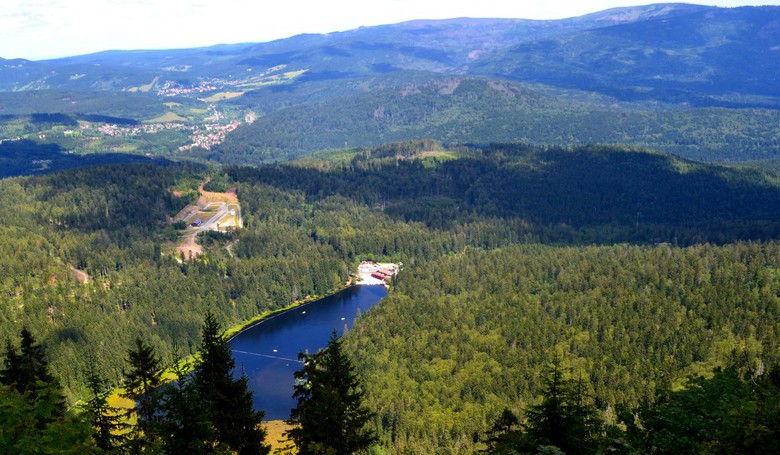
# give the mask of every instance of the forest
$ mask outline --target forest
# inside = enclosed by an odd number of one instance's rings
[[[381,207],[387,215],[407,221],[420,221],[433,228],[447,229],[454,224],[490,220],[505,223],[521,221],[529,225],[527,235],[545,242],[615,243],[623,241],[686,244],[701,242],[722,243],[739,239],[768,239],[780,236],[777,201],[780,194],[776,174],[750,169],[739,169],[691,162],[666,154],[639,149],[611,146],[593,146],[568,148],[497,144],[485,147],[456,147],[451,152],[436,142],[423,141],[375,147],[353,153],[350,163],[332,164],[308,161],[306,166],[270,166],[228,169],[230,175],[240,181],[246,179],[302,191],[313,198],[338,194],[372,207]],[[431,153],[445,158],[413,159]],[[517,235],[527,234],[517,228]]]
[[[346,147],[366,147],[415,138],[430,138],[453,144],[465,143],[520,142],[541,145],[575,146],[593,144],[624,144],[663,150],[688,159],[711,162],[735,162],[778,159],[780,151],[777,110],[757,108],[731,109],[715,107],[692,107],[688,104],[648,105],[561,91],[550,92],[536,87],[507,81],[457,77],[440,77],[433,80],[419,81],[407,76],[407,82],[380,87],[372,91],[319,100],[313,95],[315,101],[268,112],[254,123],[238,130],[214,151],[206,154],[209,159],[226,164],[258,164],[293,159],[319,150]],[[262,111],[268,110],[265,100],[273,95],[263,93],[263,102],[252,107]]]
[[[0,179],[0,203],[5,209],[0,238],[0,339],[16,346],[22,326],[45,347],[48,364],[68,403],[90,398],[88,365],[110,385],[119,386],[128,373],[127,352],[140,336],[166,365],[199,349],[204,314],[213,313],[213,322],[225,328],[309,296],[322,296],[342,288],[361,259],[390,259],[405,264],[385,300],[365,314],[344,338],[344,351],[354,358],[355,370],[363,385],[368,427],[377,438],[373,453],[474,453],[499,443],[485,435],[505,409],[519,420],[503,433],[527,441],[534,409],[545,401],[550,365],[559,360],[564,381],[577,381],[604,422],[627,432],[621,409],[640,410],[719,376],[713,371],[736,371],[730,382],[753,377],[765,382],[769,395],[780,349],[780,263],[777,177],[771,172],[692,163],[655,152],[611,147],[555,148],[506,144],[448,149],[424,140],[364,149],[334,161],[314,161],[256,168],[229,168],[215,179],[220,186],[236,184],[246,227],[234,236],[211,236],[204,255],[183,258],[172,251],[178,232],[170,221],[208,174],[223,171],[190,165],[125,164],[73,169],[46,175]],[[632,448],[651,443],[635,432]],[[761,416],[776,419],[776,407]]]

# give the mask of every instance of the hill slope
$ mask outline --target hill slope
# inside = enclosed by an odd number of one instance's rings
[[[693,9],[685,14],[659,16],[631,23],[615,25],[560,35],[518,45],[489,61],[478,62],[485,74],[607,93],[623,99],[660,99],[710,105],[719,103],[718,98],[709,95],[740,94],[777,97],[780,89],[776,76],[780,71],[780,41],[780,7],[760,7]]]
[[[293,158],[321,149],[372,145],[411,138],[429,138],[441,141],[465,143],[520,142],[539,144],[577,145],[597,143],[618,143],[663,149],[687,158],[706,161],[742,161],[752,159],[771,159],[780,157],[780,111],[768,109],[726,109],[722,108],[652,109],[597,100],[576,100],[550,95],[518,84],[501,81],[453,77],[386,88],[332,100],[328,99],[269,112],[251,125],[240,128],[208,157],[214,160],[233,164],[266,162]]]
[[[151,120],[163,117],[174,102],[202,111],[212,103],[232,112],[236,119],[259,116],[257,124],[237,130],[232,141],[215,153],[195,152],[225,163],[255,163],[286,159],[323,148],[378,144],[386,141],[428,138],[456,142],[516,141],[570,145],[606,142],[660,148],[698,161],[776,161],[780,142],[777,112],[780,107],[779,72],[780,6],[727,9],[674,3],[612,9],[580,17],[550,21],[463,18],[435,21],[416,21],[357,29],[338,33],[301,35],[271,42],[221,45],[204,48],[151,51],[111,51],[47,61],[0,60],[0,90],[13,90],[2,110],[7,114],[74,112]],[[173,154],[183,144],[166,144],[167,154]],[[117,110],[117,102],[130,108]]]

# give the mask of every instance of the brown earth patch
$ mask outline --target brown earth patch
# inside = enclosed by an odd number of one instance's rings
[[[80,282],[84,284],[86,284],[90,282],[91,281],[91,277],[85,272],[75,268],[76,267],[71,267],[70,269],[73,273],[76,279]]]
[[[435,84],[437,88],[438,93],[442,95],[452,95],[459,86],[462,80],[456,78],[451,80],[443,81],[437,81]]]
[[[196,235],[192,234],[193,235],[187,235],[182,237],[177,245],[176,250],[177,257],[180,257],[183,253],[185,262],[192,257],[197,257],[198,255],[203,253],[203,247],[196,242]]]
[[[198,203],[206,203],[219,201],[223,201],[227,203],[234,204],[238,204],[238,198],[236,192],[236,186],[224,193],[211,192],[204,190],[205,184],[209,183],[210,179],[208,179],[198,187],[198,191],[200,192],[201,196]]]

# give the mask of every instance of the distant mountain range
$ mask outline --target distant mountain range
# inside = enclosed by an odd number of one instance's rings
[[[664,148],[691,158],[709,160],[775,159],[780,154],[776,109],[780,109],[780,6],[721,8],[674,3],[612,9],[580,17],[560,20],[480,19],[421,20],[336,33],[300,35],[266,43],[234,44],[192,49],[148,51],[109,51],[48,61],[0,60],[0,91],[95,92],[135,93],[147,103],[150,95],[171,95],[171,87],[206,87],[231,92],[229,105],[256,111],[262,120],[249,127],[240,127],[221,154],[242,147],[254,147],[255,161],[293,157],[315,149],[379,143],[384,139],[433,139],[480,142],[512,140],[579,144],[602,140]],[[552,120],[557,126],[595,116],[613,123],[628,109],[627,117],[652,117],[659,127],[637,123],[603,134],[580,127],[540,133],[531,120]],[[524,118],[498,101],[461,91],[480,83],[452,84],[456,81],[481,81],[499,92],[519,94],[527,114]],[[472,110],[468,117],[442,115],[441,100],[409,97],[428,87],[444,96],[449,83],[461,98],[457,110]],[[712,146],[688,148],[685,137],[673,143],[658,131],[670,129],[699,138],[711,131],[724,140]],[[735,136],[752,135],[749,153],[740,153],[739,143],[728,140],[735,118],[740,125],[760,124]],[[343,123],[338,134],[317,130],[322,118]],[[372,119],[389,121],[392,133],[383,128],[365,128]],[[107,109],[80,113],[128,116],[127,112]],[[697,108],[707,108],[702,122],[695,121]],[[464,124],[457,133],[443,126]],[[52,111],[60,112],[61,103],[52,102]],[[23,110],[0,112],[6,114],[31,113]],[[509,114],[514,123],[498,121]],[[642,135],[629,132],[641,128]]]

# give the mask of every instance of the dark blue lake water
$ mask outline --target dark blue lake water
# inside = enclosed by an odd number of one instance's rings
[[[253,392],[255,409],[264,410],[266,420],[287,419],[296,402],[292,399],[294,380],[293,373],[302,367],[297,360],[298,353],[307,351],[313,353],[324,347],[334,328],[341,335],[346,327],[351,328],[359,311],[364,313],[379,302],[388,293],[384,286],[354,286],[331,296],[298,307],[258,323],[235,336],[230,342],[238,374],[242,371],[249,377],[249,388]]]

